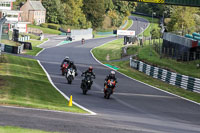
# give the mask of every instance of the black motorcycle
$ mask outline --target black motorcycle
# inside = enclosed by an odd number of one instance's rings
[[[92,78],[94,79],[96,78],[92,75],[88,74],[86,76],[85,74],[85,78],[82,80],[81,87],[82,90],[84,95],[86,95],[88,90],[90,90],[93,83]],[[84,76],[83,74],[80,76]]]

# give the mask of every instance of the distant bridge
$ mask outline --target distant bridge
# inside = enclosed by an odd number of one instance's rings
[[[124,1],[128,1],[139,2],[152,3],[165,4],[174,5],[187,6],[196,7],[200,7],[200,0],[121,0]]]

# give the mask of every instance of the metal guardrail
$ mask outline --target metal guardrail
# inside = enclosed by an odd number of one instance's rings
[[[175,85],[187,90],[195,92],[200,93],[200,79],[198,78],[191,77],[189,76],[183,75],[166,70],[161,68],[152,66],[145,63],[141,61],[140,61],[130,58],[130,66],[135,69],[148,75],[154,78],[159,79],[172,85]]]

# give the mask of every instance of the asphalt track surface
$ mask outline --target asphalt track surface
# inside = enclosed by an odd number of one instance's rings
[[[8,125],[45,130],[48,131],[54,131],[74,133],[153,133],[200,133],[200,106],[196,104],[156,89],[131,79],[117,72],[116,76],[118,80],[116,91],[109,100],[103,98],[103,85],[105,76],[109,74],[110,69],[100,64],[94,59],[90,53],[90,50],[95,47],[116,39],[115,37],[101,39],[87,40],[83,46],[80,41],[64,45],[58,47],[47,48],[37,57],[45,69],[46,69],[54,83],[60,90],[68,96],[73,95],[73,100],[83,106],[98,114],[96,115],[81,115],[59,112],[55,112],[40,110],[35,110],[4,107],[0,107],[0,125]],[[65,56],[69,56],[75,63],[78,69],[78,75],[73,82],[71,86],[67,84],[65,77],[61,76],[61,73],[59,69],[61,61]],[[94,68],[94,71],[96,75],[92,88],[88,93],[88,95],[83,95],[80,88],[80,84],[82,79],[81,72],[87,69],[91,64]],[[52,36],[49,42],[47,42],[49,47],[53,44],[60,41],[58,37]],[[139,26],[143,26],[145,22],[144,21]],[[133,25],[133,29],[137,26]],[[48,46],[44,44],[43,47]]]

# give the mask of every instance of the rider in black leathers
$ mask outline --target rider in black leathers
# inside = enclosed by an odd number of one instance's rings
[[[93,72],[93,67],[91,66],[87,69],[89,70],[87,70],[81,74],[81,76],[85,76],[85,79],[87,75],[90,75],[94,77],[95,80],[95,74]],[[82,82],[81,87],[82,88],[84,80],[83,78]],[[93,81],[91,81],[91,86],[93,83]]]

